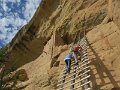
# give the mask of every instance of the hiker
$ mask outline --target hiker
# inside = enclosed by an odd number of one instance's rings
[[[66,65],[66,73],[70,73],[71,65],[71,60],[73,57],[72,52],[71,52],[67,54],[64,60]]]
[[[77,44],[73,46],[71,50],[72,50],[73,54],[73,56],[75,59],[75,64],[78,65],[78,55],[82,55],[81,54],[82,47],[79,45]]]

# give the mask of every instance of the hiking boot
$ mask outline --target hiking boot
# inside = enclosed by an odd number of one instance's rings
[[[70,73],[70,69],[66,72],[69,73]]]
[[[75,64],[77,67],[78,63],[78,62],[76,62]]]

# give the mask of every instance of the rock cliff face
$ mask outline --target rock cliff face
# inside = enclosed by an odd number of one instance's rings
[[[56,90],[56,86],[59,75],[64,65],[64,56],[68,53],[71,43],[78,41],[80,36],[83,37],[83,30],[86,30],[88,40],[90,47],[89,51],[91,62],[92,60],[91,67],[92,72],[93,76],[91,79],[93,82],[93,87],[95,90],[100,89],[105,90],[109,90],[114,87],[119,89],[120,71],[119,73],[120,63],[119,56],[120,48],[120,13],[120,1],[118,0],[62,0],[43,0],[37,10],[31,21],[18,32],[18,33],[8,46],[9,57],[9,61],[8,67],[15,64],[19,69],[25,69],[28,75],[29,80],[26,82],[20,82],[16,85],[20,85],[27,86],[22,90]]]

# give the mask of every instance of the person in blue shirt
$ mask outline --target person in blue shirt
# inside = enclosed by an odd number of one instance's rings
[[[66,73],[70,73],[71,65],[71,60],[73,57],[72,53],[70,53],[72,52],[68,53],[64,59],[66,66]]]

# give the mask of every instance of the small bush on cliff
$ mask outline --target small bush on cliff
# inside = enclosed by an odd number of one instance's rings
[[[10,84],[9,81],[9,79],[12,77],[8,77],[10,73],[14,71],[15,70],[14,65],[10,68],[8,69],[6,68],[6,64],[8,61],[7,62],[8,58],[8,54],[6,53],[6,49],[2,48],[1,50],[0,48],[0,90],[8,90],[12,87],[13,87],[15,80],[12,81],[14,81],[12,85],[8,85]]]

